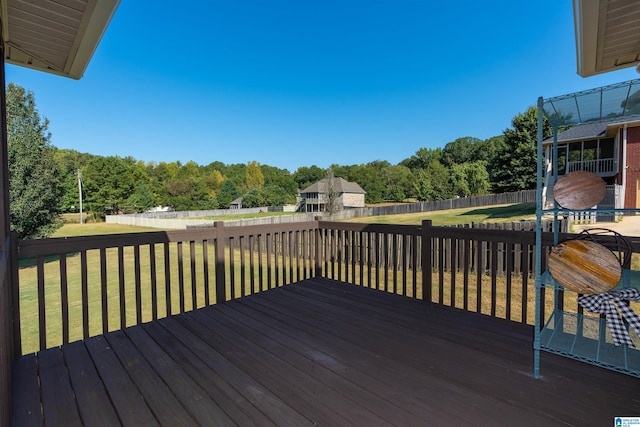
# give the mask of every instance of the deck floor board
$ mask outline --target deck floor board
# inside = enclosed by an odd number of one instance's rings
[[[275,425],[282,426],[323,425],[501,425],[544,426],[563,425],[588,426],[611,425],[614,416],[640,415],[639,379],[543,352],[541,379],[533,378],[532,327],[330,280],[315,278],[243,298],[22,357],[14,369],[14,425],[55,425],[54,420],[67,425]]]

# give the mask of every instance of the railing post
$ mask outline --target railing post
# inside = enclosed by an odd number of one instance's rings
[[[432,220],[423,220],[421,229],[422,251],[422,299],[431,303],[432,295],[432,239],[431,234]]]
[[[225,252],[224,221],[217,221],[213,223],[216,230],[215,257],[215,263],[216,269],[215,278],[216,276],[215,284],[216,304],[223,303],[226,301],[226,295]]]
[[[322,246],[321,231],[319,225],[319,221],[323,218],[320,216],[313,217],[316,222],[315,237],[315,258],[314,277],[322,277]]]

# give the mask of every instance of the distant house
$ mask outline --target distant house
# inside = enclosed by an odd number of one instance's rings
[[[357,183],[347,181],[342,178],[333,178],[333,189],[336,194],[337,208],[339,210],[343,209],[365,207],[365,192]],[[300,210],[307,212],[320,212],[325,211],[329,193],[328,179],[323,179],[300,191]]]
[[[241,209],[242,207],[242,197],[240,197],[230,202],[229,208],[232,209]]]

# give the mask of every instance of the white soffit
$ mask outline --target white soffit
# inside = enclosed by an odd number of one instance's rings
[[[5,62],[77,79],[81,78],[94,52],[113,16],[120,0],[3,0],[1,4],[2,32],[5,50]]]
[[[575,34],[576,38],[577,64],[577,71],[579,75],[586,77],[615,70],[637,65],[640,61],[640,0],[573,0]]]

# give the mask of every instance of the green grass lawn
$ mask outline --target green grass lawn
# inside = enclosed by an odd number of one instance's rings
[[[98,235],[107,234],[130,233],[139,232],[158,231],[160,230],[156,228],[106,223],[102,222],[96,223],[86,223],[82,224],[78,223],[66,223],[50,237],[68,237],[77,236]]]
[[[289,215],[295,215],[297,212],[261,212],[259,213],[254,213],[234,214],[211,216],[202,216],[188,217],[188,219],[195,219],[218,220],[229,220],[250,219],[267,217]]]
[[[384,224],[419,224],[424,220],[432,220],[434,226],[439,226],[476,223],[485,222],[503,222],[518,221],[528,219],[535,220],[535,203],[524,203],[522,204],[504,205],[435,211],[409,214],[402,214],[381,216],[363,217],[346,220],[349,222],[360,222]]]

